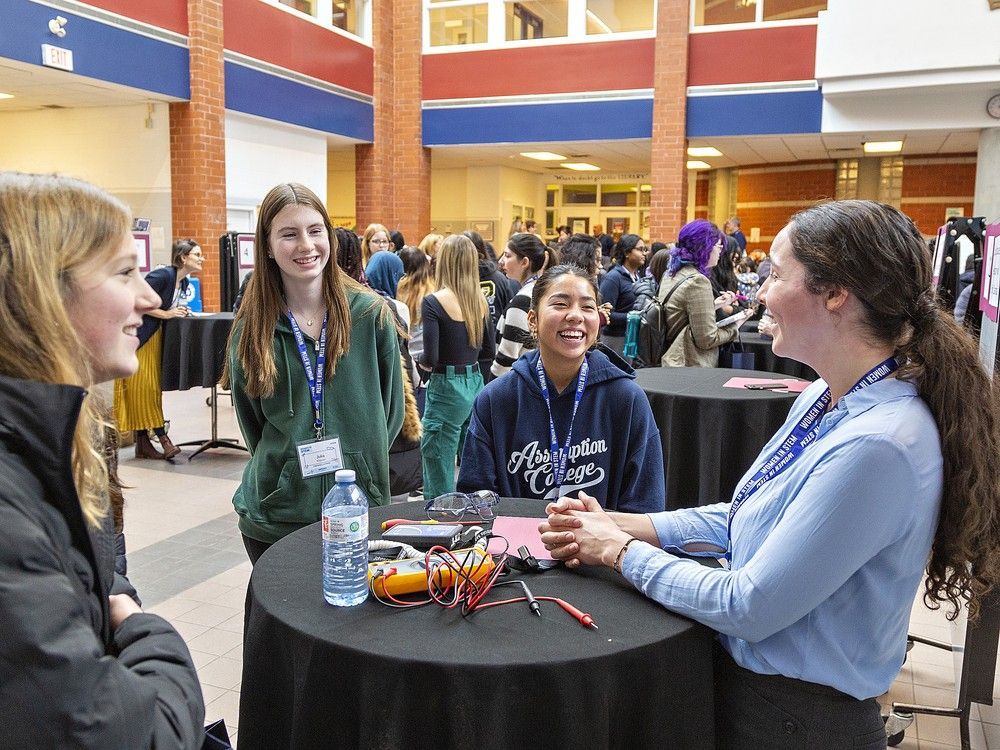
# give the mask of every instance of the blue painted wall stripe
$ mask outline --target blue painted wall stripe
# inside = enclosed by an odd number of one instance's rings
[[[687,97],[687,137],[728,136],[776,134],[821,133],[822,107],[822,93],[818,91]]]
[[[641,138],[651,138],[653,100],[626,100],[605,102],[584,102],[429,109],[423,111],[423,141],[426,146],[465,144],[517,142],[534,142],[558,140],[591,140]]]
[[[186,48],[138,34],[61,10],[59,14],[67,18],[67,35],[61,39],[48,32],[48,21],[57,14],[52,8],[23,0],[8,0],[4,5],[3,17],[4,29],[0,36],[0,58],[8,58],[34,65],[42,65],[41,44],[47,44],[72,50],[75,74],[183,99],[190,99],[189,54]]]
[[[374,136],[373,106],[369,104],[230,62],[225,62],[225,90],[226,108],[231,110],[371,142]]]

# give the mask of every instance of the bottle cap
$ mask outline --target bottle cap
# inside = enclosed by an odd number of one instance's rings
[[[354,470],[344,469],[336,470],[335,477],[335,481],[338,483],[353,483],[356,479],[356,475]]]

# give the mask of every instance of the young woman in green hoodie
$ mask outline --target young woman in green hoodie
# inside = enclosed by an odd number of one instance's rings
[[[300,184],[283,184],[271,189],[260,207],[255,246],[255,270],[238,311],[228,347],[228,363],[234,406],[251,457],[233,500],[245,546],[252,563],[277,539],[319,519],[322,500],[333,483],[333,472],[341,467],[355,470],[357,482],[374,506],[390,502],[388,448],[403,423],[404,403],[397,334],[390,311],[380,298],[345,275],[336,264],[337,241],[324,205],[314,193]]]

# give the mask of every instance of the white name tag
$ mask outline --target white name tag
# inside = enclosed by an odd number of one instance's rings
[[[303,478],[308,478],[333,472],[344,467],[338,438],[323,439],[308,441],[297,444],[298,458]]]

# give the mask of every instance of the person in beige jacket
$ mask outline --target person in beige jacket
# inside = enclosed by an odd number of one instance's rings
[[[711,283],[709,277],[712,267],[717,263],[725,238],[721,231],[708,221],[698,219],[687,224],[681,229],[677,244],[671,251],[667,271],[661,283],[658,298],[664,309],[668,346],[660,365],[675,367],[691,366],[700,367],[717,367],[719,358],[719,347],[735,339],[739,325],[732,324],[722,328],[716,324],[715,308],[734,303],[735,293],[725,292],[713,300]]]

